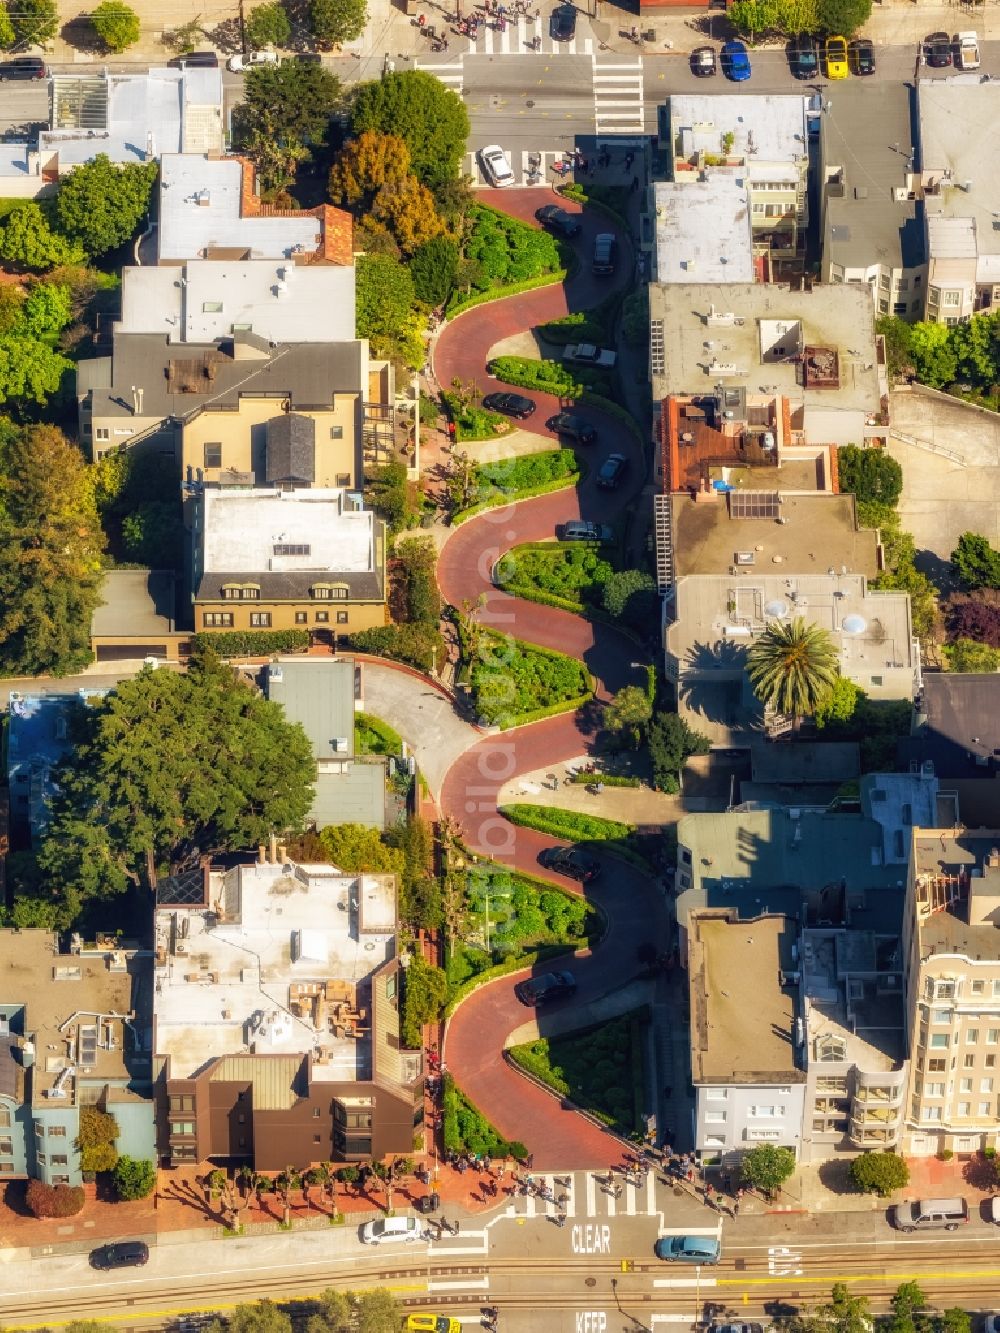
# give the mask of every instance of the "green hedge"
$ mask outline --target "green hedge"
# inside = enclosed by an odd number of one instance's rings
[[[355,651],[380,656],[410,664],[425,672],[431,671],[435,664],[439,667],[444,664],[446,647],[436,626],[425,624],[400,624],[375,627],[350,634],[347,642]]]
[[[578,696],[545,706],[517,715],[515,719],[504,724],[504,729],[522,726],[564,713],[577,710],[590,702],[593,697],[593,691],[591,690]]]
[[[446,308],[446,315],[451,318],[472,305],[563,279],[573,251],[549,233],[499,210],[475,203],[469,210],[470,229],[463,243],[463,258],[473,276],[468,293],[464,297],[454,292]]]
[[[488,1155],[495,1160],[509,1156],[520,1162],[528,1156],[528,1150],[521,1141],[506,1139],[458,1088],[451,1074],[445,1072],[443,1079],[444,1147],[449,1151],[473,1153],[480,1156]]]
[[[620,787],[637,788],[641,786],[641,781],[637,778],[618,774],[575,772],[571,778],[572,783],[582,785],[598,782],[608,787]]]
[[[476,404],[463,405],[456,394],[446,392],[442,396],[456,429],[455,438],[457,442],[479,441],[503,436],[510,433],[514,428],[509,418]]]
[[[355,714],[354,725],[354,736],[355,752],[360,755],[401,755],[403,744],[401,736],[388,724],[376,716],[364,712]]]
[[[567,270],[561,269],[550,274],[501,287],[494,287],[482,292],[452,301],[446,309],[446,318],[450,320],[467,311],[484,304],[503,299],[547,286],[561,283],[567,278]]]
[[[208,647],[223,657],[248,656],[264,656],[277,652],[299,652],[308,648],[310,641],[309,631],[300,629],[278,630],[225,631],[198,633],[193,636],[192,643],[195,652]]]
[[[586,472],[586,466],[571,449],[556,448],[480,465],[474,469],[470,491],[471,503],[451,516],[450,523],[455,526],[486,510],[576,485]]]
[[[613,571],[611,564],[602,558],[604,548],[594,542],[567,543],[541,542],[521,544],[507,552],[496,565],[494,581],[496,586],[512,594],[578,613],[583,613],[587,602],[597,596],[603,583]]]
[[[470,685],[474,707],[487,724],[508,728],[578,707],[592,696],[593,681],[583,664],[564,654],[523,642],[499,633],[463,623],[460,629],[463,657],[470,665]]]
[[[530,804],[515,804],[498,807],[499,813],[515,824],[571,841],[587,842],[620,841],[637,832],[634,825],[580,812]]]
[[[450,526],[458,526],[472,518],[488,510],[576,486],[586,473],[582,463],[576,471],[561,478],[522,489],[515,494],[506,494],[498,491],[495,498],[475,504],[452,515],[449,520]]]
[[[464,1000],[482,986],[496,979],[525,969],[532,968],[538,963],[574,952],[577,946],[571,943],[559,945],[548,945],[509,958],[477,974],[452,991],[444,1012],[444,1017],[450,1017]],[[553,888],[550,883],[547,888]]]
[[[537,326],[536,331],[540,338],[553,345],[562,346],[572,342],[587,342],[599,344],[608,336],[606,330],[601,322],[593,318],[590,312],[582,311],[573,313],[556,320]]]
[[[501,356],[493,359],[489,364],[490,373],[501,382],[567,399],[579,400],[588,391],[608,393],[611,387],[610,380],[598,372],[588,368],[576,366],[571,367],[562,362],[515,356]]]

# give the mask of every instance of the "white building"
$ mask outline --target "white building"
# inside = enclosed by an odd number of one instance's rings
[[[749,190],[745,177],[712,172],[705,179],[689,183],[657,182],[652,187],[654,214],[654,281],[665,283],[749,283],[754,281],[753,250],[751,231]]]

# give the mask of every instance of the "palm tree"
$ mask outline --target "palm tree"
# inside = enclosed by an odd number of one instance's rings
[[[821,701],[832,687],[838,675],[838,651],[828,632],[817,625],[809,624],[800,616],[789,623],[771,622],[748,650],[747,671],[757,697],[764,705],[796,719],[812,715]]]

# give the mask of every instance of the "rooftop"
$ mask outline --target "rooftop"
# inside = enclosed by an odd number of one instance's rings
[[[244,159],[215,157],[209,155],[165,153],[161,156],[159,204],[158,256],[160,264],[199,258],[293,260],[353,266],[352,224],[349,214],[327,205],[308,211],[278,210],[262,204],[255,191],[253,167]]]
[[[902,958],[899,934],[880,936],[871,931],[806,929],[801,937],[801,964],[808,1057],[820,1063],[835,1057],[868,1073],[891,1072],[906,1058],[902,997]],[[903,894],[893,893],[901,918]]]
[[[330,342],[269,343],[266,338],[242,331],[217,343],[174,345],[165,333],[115,333],[112,356],[79,362],[77,373],[78,395],[92,391],[94,416],[122,418],[123,431],[132,420],[174,416],[182,419],[202,407],[235,407],[243,395],[273,396],[278,402],[286,396],[294,409],[330,407],[336,394],[366,392],[366,344],[360,341]],[[142,392],[138,411],[133,388]]]
[[[930,673],[923,678],[914,733],[903,745],[906,759],[933,762],[938,777],[950,779],[995,777],[1000,766],[1000,674],[964,674],[948,673]]]
[[[725,575],[736,565],[752,579],[755,571],[779,564],[788,570],[808,572],[826,569],[830,565],[872,578],[878,571],[878,542],[875,530],[857,528],[854,498],[850,495],[795,495],[784,493],[781,498],[779,525],[773,517],[733,517],[738,508],[725,495],[713,500],[681,494],[671,496],[676,575]],[[773,469],[773,489],[778,490],[783,469]]]
[[[102,602],[94,611],[91,623],[91,636],[154,636],[172,633],[174,627],[175,605],[175,582],[173,571],[115,569],[105,572],[101,587]]]
[[[957,954],[979,961],[1000,963],[1000,831],[949,829],[924,829],[916,829],[913,840],[914,874],[920,956],[925,959],[935,953]]]
[[[3,978],[3,1002],[25,1005],[24,1032],[33,1044],[32,1097],[34,1105],[75,1105],[91,1099],[80,1095],[83,1088],[97,1088],[110,1081],[119,1084],[124,1096],[133,1081],[147,1085],[151,1077],[151,974],[146,960],[109,942],[107,947],[91,947],[61,955],[56,935],[42,929],[0,931],[0,974]]]
[[[821,149],[825,180],[824,260],[851,269],[880,264],[888,268],[913,268],[924,262],[923,228],[917,202],[906,198],[909,154],[917,143],[912,85],[885,81],[856,81],[848,95],[829,98],[830,110],[820,117]],[[905,197],[899,201],[894,193],[902,187]],[[870,132],[876,124],[879,133]]]
[[[714,915],[693,915],[689,921],[688,960],[690,979],[692,1080],[697,1084],[737,1082],[766,1084],[806,1081],[796,1056],[794,1037],[796,1002],[794,985],[784,983],[783,974],[795,970],[795,926],[784,917],[765,915],[748,922],[722,913]]]
[[[676,154],[687,159],[699,151],[715,155],[722,153],[722,134],[733,135],[733,144],[726,154],[727,158],[751,159],[755,164],[798,161],[808,156],[808,140],[806,119],[806,98],[800,95],[755,94],[743,95],[721,94],[674,94],[669,97],[669,116]]]
[[[980,78],[980,74],[959,74],[948,77],[919,80],[918,96],[920,159],[928,220],[939,214],[952,218],[968,218],[974,222],[978,253],[985,255],[1000,255],[1000,230],[996,230],[995,219],[1000,207],[1000,179],[990,165],[1000,156],[1000,81]]]
[[[655,207],[656,277],[659,282],[754,282],[754,272],[748,186],[744,180],[721,173],[710,173],[706,179],[683,184],[658,182],[654,185]]]
[[[330,864],[292,864],[279,859],[210,872],[203,902],[189,906],[159,906],[156,915],[156,1013],[157,1055],[170,1058],[170,1078],[188,1078],[215,1057],[258,1054],[313,1055],[313,1077],[320,1080],[364,1079],[372,1076],[370,983],[373,973],[394,955],[396,916],[395,881],[391,875],[345,875]]]
[[[122,311],[119,329],[127,333],[164,333],[172,343],[210,343],[244,327],[272,342],[324,342],[353,341],[355,334],[355,292],[353,264],[304,266],[274,259],[232,260],[189,260],[182,265],[128,266],[122,270]]]
[[[712,394],[717,384],[789,399],[794,409],[803,409],[801,425],[810,444],[862,442],[866,418],[880,412],[872,295],[867,284],[845,284],[797,290],[762,284],[657,284],[650,285],[650,315],[654,333],[662,335],[663,355],[653,374],[653,397],[661,399],[671,394]]]
[[[353,659],[328,660],[283,658],[279,661],[270,663],[266,669],[266,692],[269,699],[283,706],[287,718],[303,727],[317,760],[352,757],[354,753],[355,679],[356,667]]]

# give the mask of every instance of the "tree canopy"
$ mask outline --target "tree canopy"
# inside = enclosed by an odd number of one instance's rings
[[[287,45],[291,36],[291,22],[285,6],[278,0],[258,5],[246,16],[244,30],[247,44],[254,49],[261,49],[267,47],[283,47]]]
[[[325,48],[340,46],[361,36],[367,22],[367,9],[365,0],[309,0],[308,9],[310,25],[317,44]]]
[[[679,792],[679,774],[685,760],[691,755],[709,753],[710,739],[693,729],[674,712],[659,711],[650,723],[648,731],[648,742],[653,771],[653,783],[657,789],[670,793]]]
[[[871,502],[893,506],[897,504],[902,488],[903,476],[900,464],[884,450],[876,447],[860,448],[853,444],[839,447],[837,454],[837,463],[841,491],[853,493],[859,503]]]
[[[118,1160],[114,1169],[114,1186],[120,1200],[136,1200],[148,1197],[153,1192],[156,1182],[156,1167],[153,1161],[122,1156]]]
[[[323,65],[287,60],[276,65],[264,64],[250,69],[244,79],[244,106],[241,123],[262,130],[280,143],[293,139],[307,145],[322,141],[341,96],[341,81]]]
[[[793,1150],[787,1147],[765,1143],[756,1146],[744,1153],[740,1163],[741,1179],[769,1197],[777,1193],[784,1182],[790,1178],[795,1169],[795,1155]]]
[[[81,453],[53,426],[41,425],[17,430],[5,424],[0,431],[0,669],[8,675],[63,674],[80,668],[90,660],[90,619],[100,599],[100,557],[103,540]],[[3,374],[0,346],[0,380]]]
[[[158,171],[157,162],[116,164],[105,154],[98,154],[94,159],[81,165],[62,180],[55,202],[56,218],[61,231],[71,240],[77,241],[90,256],[100,256],[116,248],[132,237],[149,210],[151,195]]]
[[[990,588],[995,589],[1000,588],[1000,553],[992,548],[987,538],[980,534],[969,531],[962,534],[951,556],[951,561],[954,572],[964,585],[971,589]]]
[[[873,1192],[882,1197],[887,1197],[897,1189],[903,1188],[909,1181],[909,1171],[905,1160],[894,1153],[886,1152],[867,1152],[853,1159],[850,1168],[851,1179],[858,1189],[864,1192]]]
[[[59,16],[57,0],[17,0],[15,4],[6,9],[14,31],[17,46],[45,45],[57,35],[59,25]]]
[[[392,237],[400,252],[409,255],[443,231],[443,223],[437,213],[433,194],[410,172],[410,153],[405,143],[395,135],[365,131],[348,142],[330,173],[330,194],[333,201],[351,208],[370,225],[370,218],[382,224]]]
[[[119,684],[115,691],[82,714],[72,755],[61,772],[49,828],[38,857],[66,921],[73,920],[83,902],[123,891],[130,884],[154,884],[160,873],[172,873],[202,863],[218,853],[257,846],[273,832],[298,829],[311,803],[314,761],[302,728],[286,721],[282,708],[258,696],[209,650],[195,657],[186,673],[149,669]]]
[[[458,174],[470,128],[467,110],[460,98],[431,74],[420,70],[409,70],[388,74],[379,80],[363,84],[356,91],[350,123],[355,136],[370,130],[400,137],[409,149],[412,170],[419,180],[432,189]]]
[[[44,271],[57,265],[80,263],[84,257],[83,247],[77,242],[72,242],[52,229],[40,205],[33,201],[26,201],[9,211],[0,226],[0,258],[10,264],[32,271]]]
[[[838,672],[837,650],[829,634],[820,626],[806,622],[803,617],[795,617],[790,623],[770,622],[750,648],[747,655],[747,672],[759,700],[779,713],[797,718],[813,715],[835,682]]]
[[[135,11],[121,0],[103,0],[90,14],[90,21],[96,33],[108,51],[118,53],[133,45],[139,40],[141,33],[139,17]]]
[[[621,737],[626,744],[636,749],[641,741],[642,731],[652,714],[652,704],[646,691],[638,686],[626,686],[619,690],[604,708],[604,725],[613,734]]]
[[[829,34],[839,34],[850,38],[871,16],[872,0],[816,0],[816,25],[819,32]]]
[[[412,277],[405,266],[388,255],[363,255],[358,257],[356,268],[356,315],[357,337],[370,339],[373,354],[398,360],[414,368],[423,362],[423,349],[414,312],[415,297]]]

